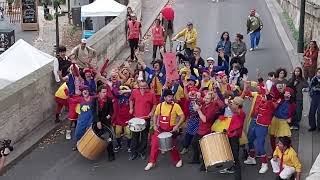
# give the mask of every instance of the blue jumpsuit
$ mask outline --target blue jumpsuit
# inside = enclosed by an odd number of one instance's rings
[[[85,133],[87,129],[88,128],[90,127],[93,121],[93,115],[94,109],[92,104],[93,100],[93,98],[91,98],[88,102],[84,101],[85,102],[80,103],[80,113],[77,122],[77,124],[75,132],[76,141],[78,142],[82,137]]]

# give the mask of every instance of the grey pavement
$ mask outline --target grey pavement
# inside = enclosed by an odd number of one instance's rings
[[[199,173],[198,166],[190,165],[186,163],[190,154],[183,157],[184,165],[182,168],[178,169],[171,165],[168,155],[160,155],[158,161],[156,168],[148,172],[144,172],[143,169],[147,162],[143,160],[129,161],[124,148],[121,153],[116,155],[116,161],[112,162],[107,162],[106,157],[100,159],[96,161],[89,161],[83,158],[79,153],[70,151],[75,142],[64,140],[64,136],[59,130],[53,144],[42,144],[5,173],[1,179],[9,180],[13,179],[34,180],[67,180],[75,178],[79,180],[86,179],[100,179],[104,178],[115,179],[147,179],[161,180],[184,179],[197,179],[201,180],[218,179],[234,179],[229,175],[223,175],[212,173]],[[264,28],[262,34],[262,40],[259,49],[253,52],[248,52],[246,65],[249,70],[249,78],[256,81],[256,69],[258,68],[265,75],[276,68],[283,67],[291,70],[292,66],[288,56],[275,28],[274,22],[264,1],[248,0],[239,2],[238,0],[225,0],[213,4],[211,0],[198,1],[200,0],[175,0],[174,7],[176,12],[175,27],[176,31],[183,28],[187,21],[192,21],[198,31],[199,37],[199,41],[198,46],[202,47],[202,56],[205,58],[209,56],[216,56],[214,50],[221,32],[228,30],[232,35],[232,39],[234,39],[234,34],[240,32],[245,34],[246,30],[245,24],[249,9],[253,7],[256,8],[264,23]],[[243,179],[256,180],[275,179],[271,170],[262,175],[258,175],[259,166],[246,166],[242,165],[243,175]],[[151,49],[149,46],[146,55],[151,61]],[[294,136],[295,148],[297,148],[297,136]],[[249,48],[248,36],[246,34],[245,39]],[[126,52],[122,57],[129,56]],[[148,11],[148,7],[144,7],[144,10]]]

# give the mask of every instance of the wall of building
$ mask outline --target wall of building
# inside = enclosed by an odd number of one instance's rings
[[[305,25],[305,36],[306,40],[316,40],[319,44],[320,42],[320,0],[307,0],[306,4]],[[289,15],[293,20],[295,24],[296,29],[298,29],[299,25],[300,7],[301,0],[278,0],[283,10],[289,14]]]
[[[52,62],[22,79],[0,90],[0,138],[9,138],[15,142],[16,142],[23,137],[33,130],[37,126],[53,117],[55,105],[54,98],[54,92],[56,88],[56,84],[54,80],[52,71],[53,67]]]

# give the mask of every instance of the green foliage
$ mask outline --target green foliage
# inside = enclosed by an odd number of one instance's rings
[[[292,36],[294,39],[294,40],[298,41],[299,35],[299,30],[295,28],[295,25],[293,20],[286,11],[282,11],[284,12],[282,14],[286,21],[291,32],[292,32]],[[304,37],[304,49],[306,49],[308,45],[308,42],[311,41],[307,39],[309,38]]]
[[[77,27],[73,25],[69,30],[69,34],[72,38],[74,36],[77,30]]]
[[[46,20],[51,21],[54,19],[52,15],[52,14],[49,13],[48,15],[48,19]]]
[[[16,0],[6,0],[8,4],[13,4],[15,1]]]

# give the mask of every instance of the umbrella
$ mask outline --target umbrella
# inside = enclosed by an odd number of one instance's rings
[[[174,11],[172,7],[168,5],[169,6],[165,6],[162,10],[162,16],[167,20],[173,20],[174,18]]]

